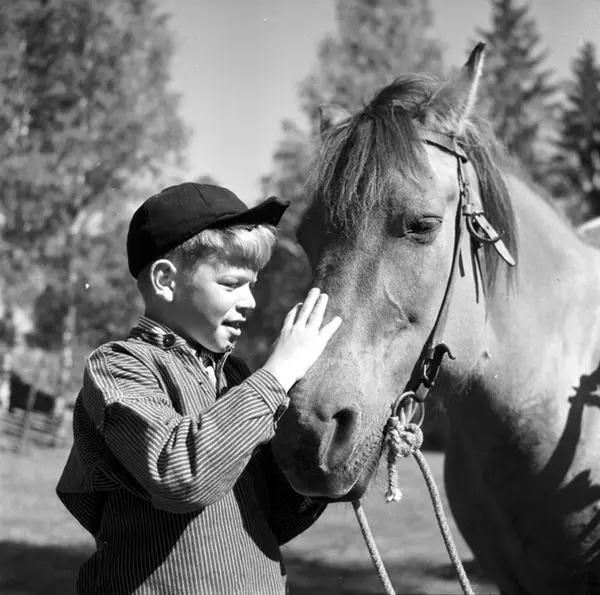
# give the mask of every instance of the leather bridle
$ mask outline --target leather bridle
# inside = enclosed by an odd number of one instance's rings
[[[423,128],[418,128],[418,138],[423,142],[439,148],[453,155],[457,161],[458,202],[455,220],[455,235],[451,269],[440,308],[436,320],[414,367],[411,376],[402,393],[395,401],[392,408],[392,416],[397,416],[400,408],[407,406],[410,411],[409,417],[413,417],[419,408],[420,424],[424,414],[423,402],[434,385],[446,354],[451,359],[456,359],[447,344],[442,340],[456,279],[459,272],[461,256],[460,251],[465,228],[470,235],[473,248],[475,276],[479,274],[482,279],[478,250],[482,244],[491,244],[510,267],[516,265],[515,261],[499,235],[489,222],[481,209],[477,209],[472,201],[470,189],[463,167],[469,160],[467,155],[454,136]]]

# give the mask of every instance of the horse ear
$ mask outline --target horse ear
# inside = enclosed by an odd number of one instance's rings
[[[320,126],[320,132],[322,136],[325,133],[332,127],[349,118],[351,115],[347,110],[339,106],[331,104],[328,104],[319,106]]]
[[[485,48],[485,42],[479,42],[471,53],[468,60],[454,77],[436,93],[430,102],[430,107],[437,107],[444,111],[444,106],[450,106],[453,118],[454,131],[458,136],[462,131],[472,112],[475,105],[484,62]]]

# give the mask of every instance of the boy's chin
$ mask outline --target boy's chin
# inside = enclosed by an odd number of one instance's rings
[[[208,348],[215,353],[223,353],[234,348],[238,337],[226,337],[228,338],[219,337],[211,342],[213,346]]]
[[[232,349],[235,344],[236,338],[228,338],[211,336],[209,337],[196,335],[189,338],[206,349],[216,354],[220,354]]]

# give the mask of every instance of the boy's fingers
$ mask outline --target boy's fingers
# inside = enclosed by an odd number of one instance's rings
[[[289,311],[284,320],[283,327],[289,328],[295,323],[299,309],[302,307],[302,303],[298,303]]]
[[[320,290],[317,288],[312,288],[308,293],[300,310],[297,317],[296,322],[299,323],[306,324],[309,317],[320,294]]]
[[[328,301],[328,295],[324,293],[321,293],[318,298],[312,311],[308,319],[307,326],[312,326],[320,328],[327,307]]]
[[[335,316],[332,320],[327,323],[321,330],[320,335],[327,340],[328,342],[336,331],[337,331],[341,324],[342,320],[339,316]]]

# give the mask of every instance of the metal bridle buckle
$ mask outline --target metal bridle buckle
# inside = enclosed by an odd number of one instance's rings
[[[464,214],[467,229],[472,238],[481,244],[492,244],[500,256],[509,266],[515,266],[516,262],[506,247],[499,234],[489,222],[481,210],[474,210],[473,205],[469,203],[463,205],[463,216]]]
[[[447,354],[450,359],[454,360],[455,356],[451,352],[450,348],[444,343],[439,343],[429,350],[428,355],[423,364],[421,382],[425,388],[431,388],[434,384],[441,367],[444,356]]]
[[[467,229],[470,235],[480,243],[489,244],[495,244],[501,239],[499,234],[491,225],[485,216],[484,212],[480,210],[475,211],[471,205],[463,205],[463,213],[465,216]]]

